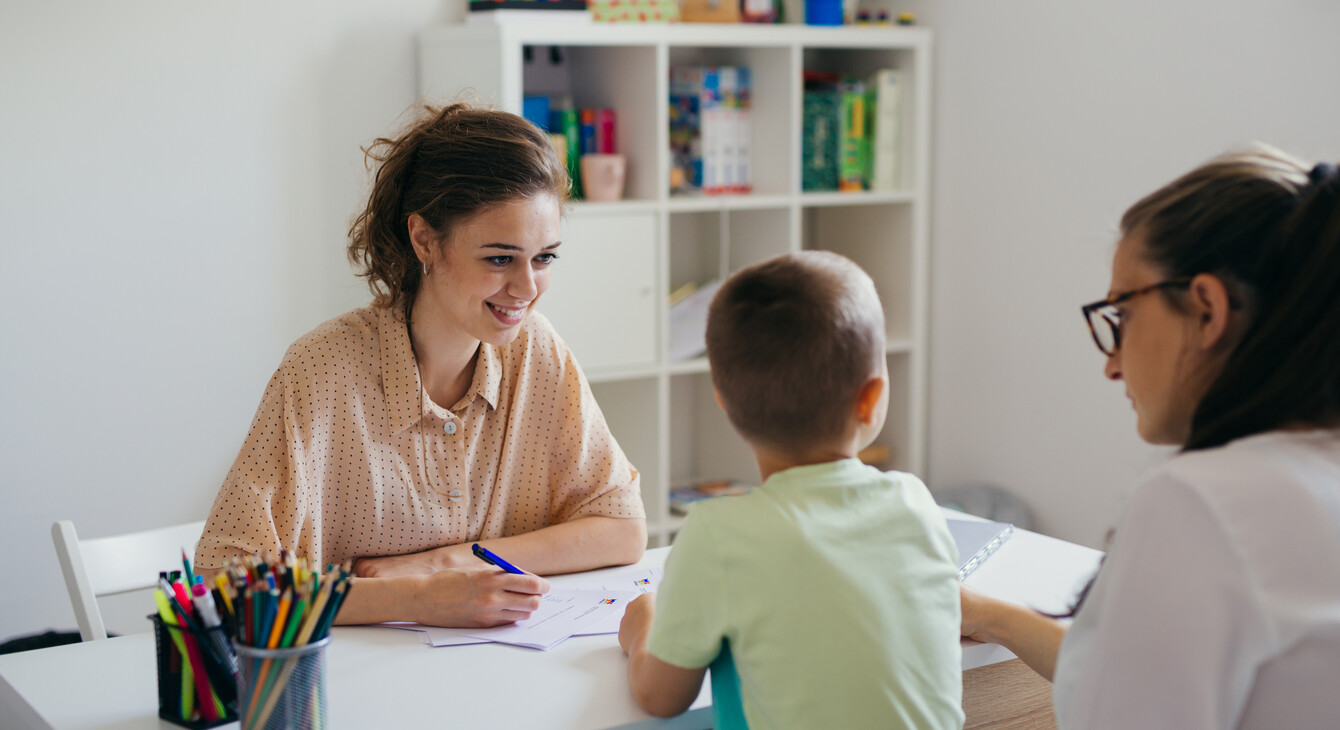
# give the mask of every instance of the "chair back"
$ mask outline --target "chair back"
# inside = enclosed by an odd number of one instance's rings
[[[709,666],[713,701],[714,730],[749,730],[743,708],[740,679],[735,666],[728,639],[723,639],[721,649],[717,657]]]
[[[96,597],[146,589],[156,585],[158,573],[180,561],[182,548],[190,558],[203,531],[204,521],[103,538],[80,540],[71,521],[66,520],[52,524],[52,537],[82,638],[87,641],[108,638]]]

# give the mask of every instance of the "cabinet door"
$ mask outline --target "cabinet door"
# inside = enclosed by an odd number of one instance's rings
[[[551,285],[537,307],[547,315],[586,371],[655,364],[657,350],[655,293],[657,224],[655,213],[593,214],[573,211],[563,223],[560,257],[554,268]]]

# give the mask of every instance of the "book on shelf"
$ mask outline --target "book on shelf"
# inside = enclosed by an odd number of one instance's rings
[[[562,102],[550,112],[550,132],[564,138],[563,148],[564,156],[560,158],[566,165],[572,184],[571,194],[574,199],[581,199],[582,195],[580,176],[580,160],[582,152],[580,113],[578,109],[572,107],[569,102]]]
[[[754,485],[743,485],[730,480],[714,480],[676,486],[672,487],[670,491],[669,506],[672,513],[678,515],[687,515],[690,505],[703,500],[723,496],[744,494],[752,489]]]
[[[828,191],[837,189],[838,162],[837,158],[840,142],[838,89],[832,79],[820,78],[807,72],[802,101],[802,189],[806,191]]]
[[[467,24],[497,24],[513,22],[550,23],[555,22],[585,24],[593,23],[586,0],[470,0]]]
[[[871,139],[869,147],[869,168],[867,174],[870,189],[878,191],[894,191],[899,187],[901,95],[904,83],[902,72],[891,69],[883,69],[872,74],[866,81],[868,128]]]
[[[669,329],[668,358],[671,362],[681,362],[703,355],[706,351],[705,333],[710,303],[722,282],[717,279],[700,286],[686,285],[676,290],[671,296],[668,318]]]
[[[879,70],[864,80],[823,72],[805,71],[802,105],[802,189],[811,192],[832,191],[895,190],[898,185],[901,86],[903,78],[898,70]]]
[[[752,191],[751,139],[752,133],[752,78],[748,67],[703,67],[678,67],[671,70],[669,108],[669,123],[672,166],[671,191],[682,193],[699,192],[710,195]]]
[[[865,107],[865,85],[862,81],[848,80],[839,84],[840,116],[839,120],[840,146],[838,157],[838,190],[846,192],[866,190],[867,150],[868,144]]]
[[[735,90],[730,101],[731,117],[733,128],[734,147],[733,174],[731,178],[731,192],[740,193],[747,193],[753,190],[751,157],[752,151],[752,77],[749,67],[735,67]]]
[[[607,108],[574,108],[571,99],[565,96],[553,99],[543,94],[531,94],[523,97],[523,115],[538,127],[549,132],[549,136],[560,161],[564,163],[573,183],[573,199],[583,198],[581,174],[581,157],[588,154],[616,154],[616,110]]]

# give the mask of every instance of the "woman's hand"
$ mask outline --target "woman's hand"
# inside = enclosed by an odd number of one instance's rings
[[[1051,681],[1060,646],[1067,629],[1067,624],[1026,607],[991,597],[960,584],[961,608],[961,635],[982,642],[1000,644],[1012,652],[1047,680]]]
[[[411,619],[430,626],[479,628],[496,626],[526,619],[540,607],[543,595],[551,589],[548,581],[532,574],[512,574],[485,565],[483,570],[444,570],[422,578],[412,601],[414,609]]]
[[[620,644],[625,654],[630,654],[633,650],[644,646],[654,617],[655,601],[655,593],[647,593],[638,597],[627,606],[620,625],[619,638]]]

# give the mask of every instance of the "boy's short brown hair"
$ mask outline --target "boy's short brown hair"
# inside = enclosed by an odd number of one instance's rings
[[[749,442],[780,450],[809,449],[841,437],[849,424],[859,388],[879,372],[885,344],[883,311],[871,278],[851,260],[832,252],[807,251],[779,256],[741,270],[726,281],[711,302],[706,337],[712,379],[731,423]]]

